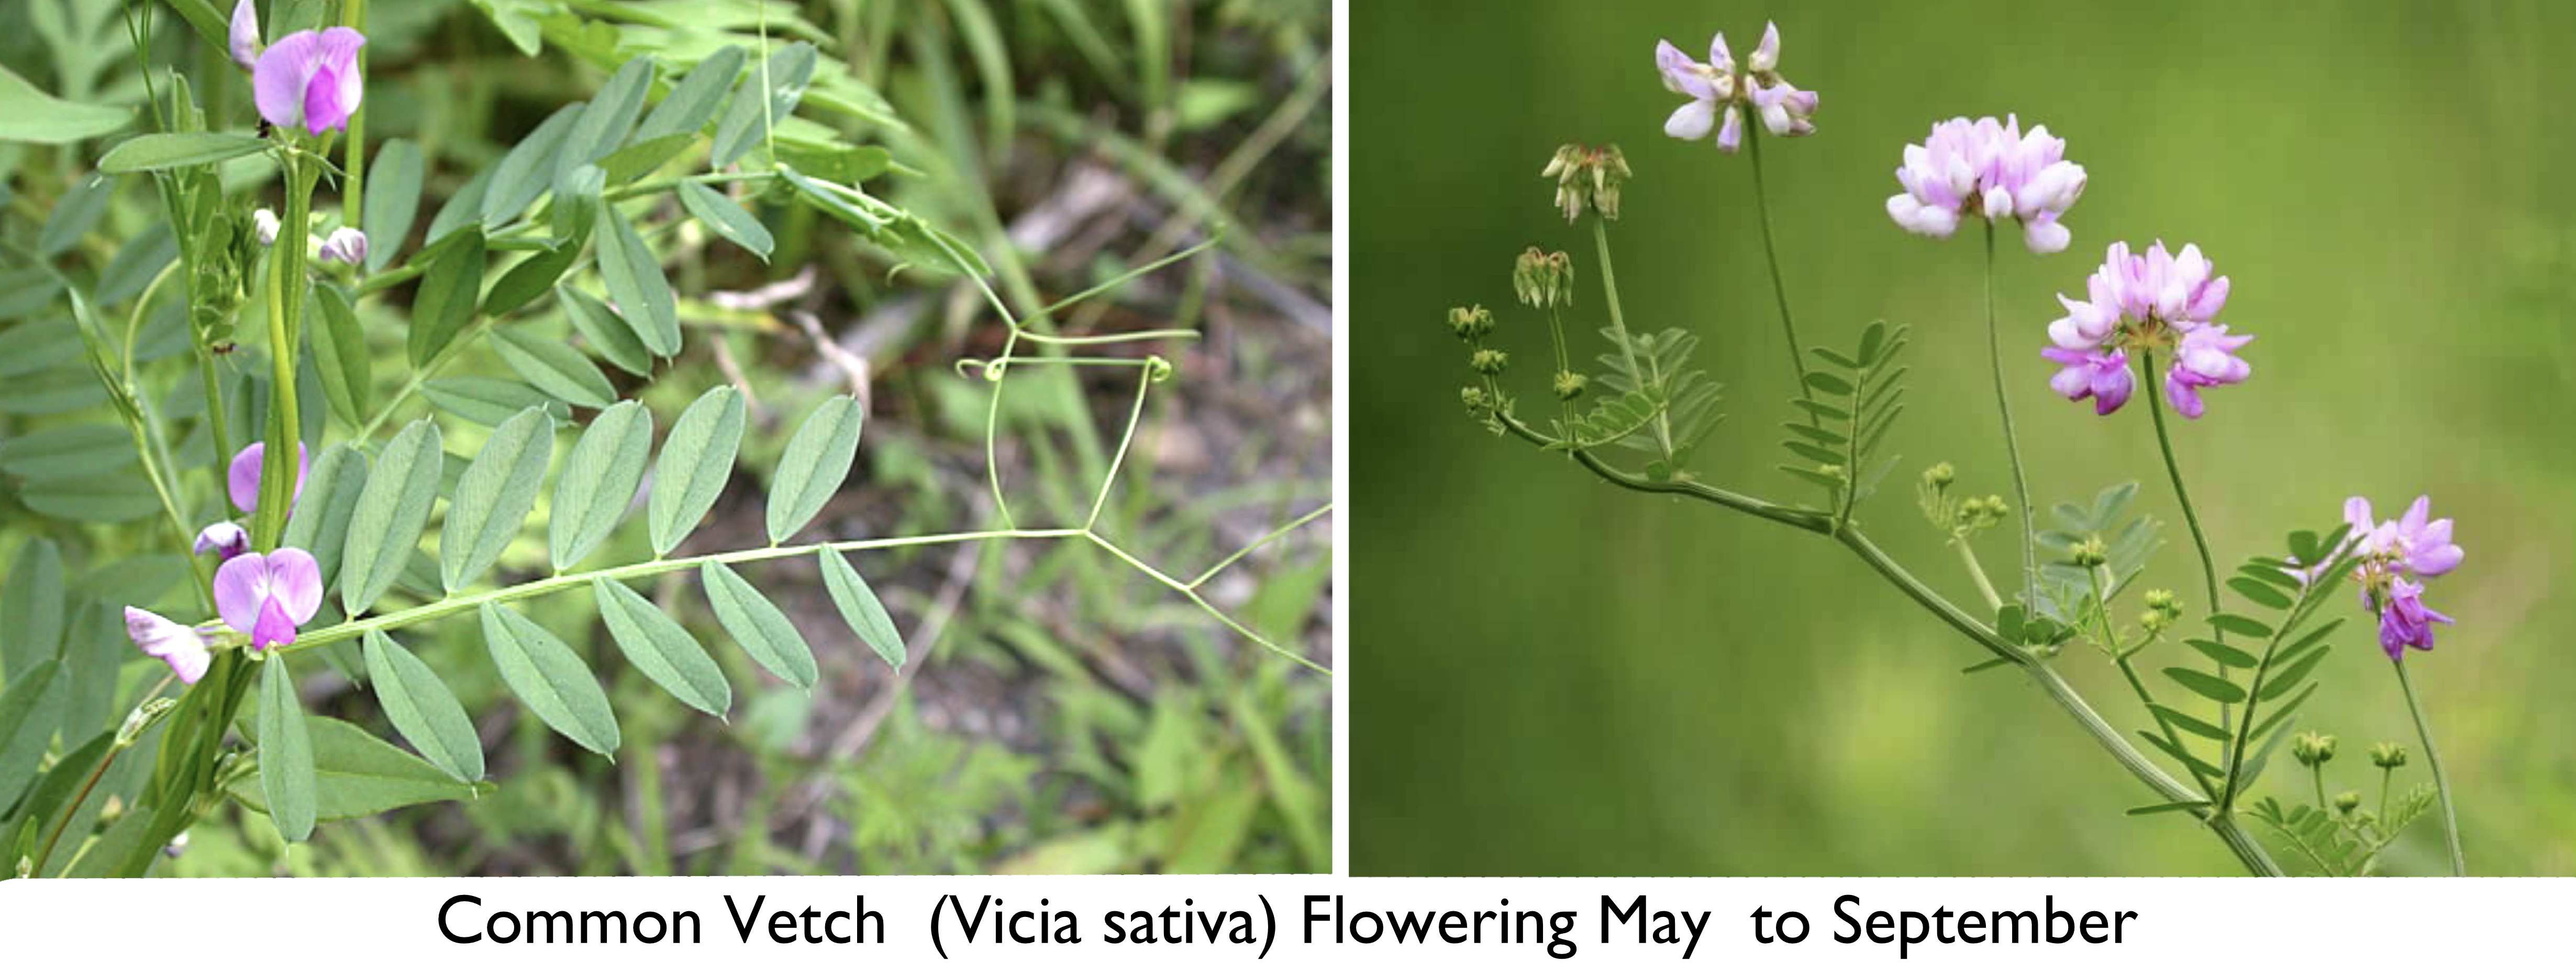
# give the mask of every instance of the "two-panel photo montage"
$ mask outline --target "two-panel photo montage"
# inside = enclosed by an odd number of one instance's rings
[[[2576,670],[2557,659],[2576,607],[2552,592],[2576,567],[2576,134],[2573,5],[1912,2],[1281,0],[16,0],[0,23],[0,878],[1260,874],[1376,876],[2423,876],[2576,874],[2576,760],[2561,746]]]

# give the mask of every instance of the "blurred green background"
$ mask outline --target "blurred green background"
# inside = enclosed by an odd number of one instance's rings
[[[1611,238],[1631,328],[1689,327],[1731,415],[1694,464],[1705,480],[1785,502],[1811,492],[1774,469],[1790,381],[1761,251],[1748,160],[1660,134],[1679,98],[1659,87],[1651,53],[1660,36],[1697,55],[1721,28],[1742,57],[1776,16],[1787,77],[1822,94],[1816,136],[1764,146],[1790,299],[1808,343],[1846,347],[1873,317],[1914,324],[1912,406],[1885,450],[1905,457],[1861,519],[1891,552],[1962,605],[1975,595],[1912,504],[1911,478],[1934,460],[1957,463],[1963,490],[2011,494],[1984,362],[1977,230],[1940,242],[1906,235],[1883,214],[1902,147],[1943,117],[2010,113],[2050,127],[2092,174],[2067,253],[2035,258],[2004,235],[1997,283],[2009,378],[2039,507],[2133,478],[2168,531],[2142,582],[2198,597],[2202,587],[2140,400],[2105,420],[2048,392],[2044,327],[2113,241],[2199,243],[2235,283],[2223,321],[2253,335],[2251,383],[2212,392],[2208,417],[2180,425],[2176,446],[2223,566],[2275,549],[2286,530],[2332,524],[2346,495],[2368,494],[2389,516],[2419,492],[2455,518],[2469,560],[2428,596],[2462,621],[2411,663],[2459,792],[2469,867],[2484,874],[2576,872],[2576,758],[2568,745],[2576,605],[2551,595],[2575,558],[2576,181],[2569,180],[2576,78],[2558,54],[2576,34],[2576,4],[1904,3],[1761,5],[1698,0],[1609,4],[1379,0],[1354,6],[1352,70],[1352,566],[1352,869],[1359,874],[2225,874],[2237,865],[2183,818],[2121,815],[2154,799],[2019,676],[1958,673],[1983,657],[1830,543],[1708,506],[1631,494],[1476,426],[1457,405],[1467,357],[1442,320],[1456,303],[1495,308],[1524,417],[1548,413],[1545,322],[1511,301],[1510,261],[1527,244],[1572,252],[1584,286],[1569,327],[1588,363],[1604,318],[1588,227],[1567,228],[1537,173],[1559,142],[1619,142],[1636,173]],[[2389,666],[2354,619],[2300,722],[2343,739],[2329,788],[2372,786],[2368,742],[2415,739]],[[2088,649],[2060,667],[2118,727],[2146,724],[2112,667]],[[2439,825],[2427,818],[2388,852],[2387,872],[2441,872]],[[2284,760],[2260,788],[2288,799],[2307,791],[2301,769]],[[2001,530],[1980,544],[1990,569],[2014,560]],[[2192,654],[2171,642],[2140,657],[2153,670]]]

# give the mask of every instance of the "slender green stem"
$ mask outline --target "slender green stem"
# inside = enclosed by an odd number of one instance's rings
[[[2452,791],[2422,707],[2408,677],[2402,655],[2393,664],[2406,701],[2417,728],[2442,806],[2446,841],[2454,876],[2467,876],[2465,859],[2459,833]]]
[[[2393,777],[2394,768],[2388,767],[2382,767],[2383,776],[2381,794],[2378,804],[2377,817],[2380,822],[2385,823],[2387,814],[2386,810],[2387,800]]]
[[[2323,812],[2330,807],[2326,798],[2322,777],[2322,764],[2310,765],[2310,767],[2318,811]]]
[[[1660,374],[1647,376],[1639,369],[1635,350],[1635,340],[1625,323],[1606,231],[1607,219],[1596,215],[1593,224],[1596,246],[1607,306],[1613,327],[1619,335],[1621,350],[1630,374],[1644,376],[1646,380],[1660,384]],[[1673,450],[1669,427],[1669,411],[1659,411],[1653,419],[1657,440],[1666,459],[1672,458]]]
[[[1125,457],[1131,448],[1159,363],[1149,360],[1139,372],[1137,391],[1126,426],[1084,525],[1085,532],[1091,530],[1098,522],[1114,487]]]
[[[2221,610],[2219,584],[2210,547],[2188,492],[2173,451],[2155,378],[2155,359],[2153,350],[2141,350],[2141,374],[2137,382],[2146,389],[2147,408],[2152,420],[2163,460],[2178,503],[2193,541],[2203,573],[2209,612],[2214,614]],[[2219,728],[2227,730],[2230,718],[2229,707],[2221,705]],[[2212,624],[2213,638],[2224,644],[2226,633]],[[2217,673],[2222,680],[2228,677],[2228,670],[2224,664],[2219,664]]]
[[[1333,505],[1329,503],[1276,528],[1218,562],[1192,579],[1186,587],[1195,589],[1203,585],[1210,579],[1255,551],[1311,522],[1328,514],[1333,510]]]
[[[271,291],[269,334],[272,371],[265,455],[253,533],[254,548],[264,551],[275,548],[281,538],[298,474],[300,423],[296,366],[300,303],[304,288],[304,237],[309,218],[311,192],[318,174],[299,152],[282,153],[286,209],[277,244],[270,249]]]
[[[1547,313],[1556,363],[1556,372],[1559,376],[1571,373],[1571,360],[1559,311],[1551,304],[1547,309]],[[1573,401],[1559,396],[1560,411],[1566,435],[1573,436],[1575,413]],[[1555,392],[1553,375],[1551,381],[1551,393]]]
[[[1759,224],[1776,302],[1795,373],[1796,384],[1802,397],[1812,398],[1807,379],[1808,372],[1803,359],[1804,346],[1795,327],[1776,245],[1772,218],[1768,207],[1763,165],[1761,125],[1749,125],[1745,127],[1753,176]]]
[[[2208,802],[2208,798],[2172,777],[2135,748],[2046,663],[1995,633],[1989,626],[1955,606],[1912,575],[1868,539],[1856,526],[1834,527],[1825,515],[1781,506],[1692,481],[1655,481],[1617,469],[1587,451],[1574,451],[1575,458],[1599,476],[1617,486],[1643,493],[1685,496],[1836,539],[1912,601],[1995,656],[2018,665],[2048,697],[2082,727],[2125,770],[2167,801]],[[2220,812],[2204,822],[2253,875],[2281,876],[2279,865],[2230,817]],[[1506,430],[1533,444],[1544,446],[1550,441],[1518,420],[1505,416]]]
[[[347,176],[342,188],[343,224],[352,228],[361,228],[366,160],[365,141],[366,106],[362,103],[351,115],[347,124],[343,170]],[[363,33],[366,29],[367,0],[345,0],[342,24]],[[363,45],[358,52],[358,71],[364,76],[369,56]],[[395,246],[397,241],[385,241],[384,246]]]
[[[2024,579],[2022,601],[2025,606],[2036,606],[2037,563],[2034,514],[2003,372],[1994,297],[1996,271],[1994,226],[1992,221],[1985,221],[1985,304],[1991,372],[2017,503],[2017,513],[2021,522],[2020,543],[2023,553]]]
[[[1964,537],[1953,536],[1950,544],[1959,554],[1971,580],[1990,612],[2000,610],[2002,603],[2000,596],[1991,583],[1972,547]]]

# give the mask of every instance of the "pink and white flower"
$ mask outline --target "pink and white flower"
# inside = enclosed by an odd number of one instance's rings
[[[1742,147],[1744,111],[1759,115],[1766,129],[1776,136],[1795,137],[1813,133],[1811,118],[1819,103],[1816,92],[1798,89],[1778,72],[1779,33],[1775,24],[1767,24],[1762,40],[1750,57],[1740,65],[1733,57],[1722,32],[1712,37],[1707,64],[1696,62],[1669,41],[1659,41],[1656,52],[1657,69],[1667,90],[1693,99],[1676,109],[1664,123],[1667,136],[1694,141],[1715,133],[1717,148],[1730,154]]]
[[[2062,367],[2051,380],[2052,388],[2072,401],[2093,397],[2098,415],[2107,415],[2126,401],[2130,383],[2124,378],[2117,382],[2118,396],[2106,396],[2103,389],[2112,383],[2100,371],[2115,353],[2124,367],[2126,351],[2171,352],[2171,365],[2163,379],[2166,392],[2180,416],[2197,419],[2206,411],[2199,390],[2246,381],[2251,365],[2235,354],[2254,336],[2231,334],[2227,325],[2211,323],[2223,308],[2231,286],[2228,278],[2214,274],[2214,266],[2193,243],[2177,254],[2169,252],[2160,240],[2144,254],[2133,254],[2125,242],[2109,245],[2104,263],[2088,279],[2085,300],[2058,295],[2067,313],[2047,326],[2051,345],[2041,354]]]
[[[2051,136],[2043,124],[2023,134],[2014,115],[2001,122],[1989,117],[1972,120],[1962,117],[1936,123],[1923,143],[1907,145],[1896,176],[1904,191],[1887,199],[1886,210],[1898,225],[1918,235],[1947,239],[1963,219],[1981,217],[1993,223],[2010,217],[2021,224],[2026,246],[2035,254],[2064,251],[2072,236],[2059,218],[2079,200],[2088,180],[2083,166],[2064,159],[2065,140]]]

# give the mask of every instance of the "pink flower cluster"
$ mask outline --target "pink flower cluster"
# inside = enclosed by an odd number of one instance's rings
[[[2144,254],[2133,254],[2125,243],[2111,244],[2101,267],[2089,277],[2084,301],[2058,295],[2067,313],[2047,327],[2052,345],[2041,354],[2062,367],[2051,380],[2051,388],[2074,402],[2092,398],[2097,415],[2108,415],[2126,402],[2134,389],[2127,354],[2130,349],[2172,349],[2172,364],[2164,379],[2166,392],[2180,415],[2195,419],[2205,412],[2199,389],[2242,382],[2250,375],[2250,365],[2234,353],[2254,336],[2230,334],[2227,325],[2211,323],[2223,307],[2229,292],[2229,278],[2215,275],[2212,263],[2191,243],[2174,255],[2159,240]]]
[[[1993,223],[2009,218],[2019,221],[2027,248],[2042,255],[2065,250],[2072,236],[2059,218],[2078,201],[2087,183],[2085,168],[2065,159],[2065,140],[2051,136],[2043,124],[2022,133],[2016,116],[2000,122],[1990,116],[1971,121],[1963,117],[1936,123],[1923,143],[1907,145],[1896,176],[1904,191],[1887,199],[1886,210],[1898,225],[1918,235],[1947,239],[1965,217],[1982,217]]]
[[[1734,59],[1722,31],[1710,43],[1708,64],[1697,63],[1669,41],[1659,41],[1656,51],[1657,69],[1667,90],[1693,99],[1676,109],[1665,122],[1665,134],[1682,140],[1698,140],[1716,132],[1715,144],[1721,151],[1732,153],[1739,149],[1743,140],[1742,110],[1748,108],[1760,117],[1766,129],[1775,136],[1793,137],[1811,134],[1815,129],[1810,119],[1819,104],[1816,92],[1798,89],[1778,72],[1779,35],[1776,24],[1767,24],[1762,39],[1750,57],[1741,65]]]
[[[2369,499],[2357,496],[2346,501],[2344,512],[2351,529],[2347,542],[2348,551],[2362,559],[2357,574],[2363,607],[2379,615],[2379,642],[2393,661],[2409,646],[2430,651],[2434,644],[2433,623],[2453,624],[2456,620],[2423,604],[2423,579],[2443,575],[2456,568],[2464,559],[2464,550],[2453,541],[2453,520],[2429,518],[2429,496],[2419,496],[2398,520],[2375,522]]]

